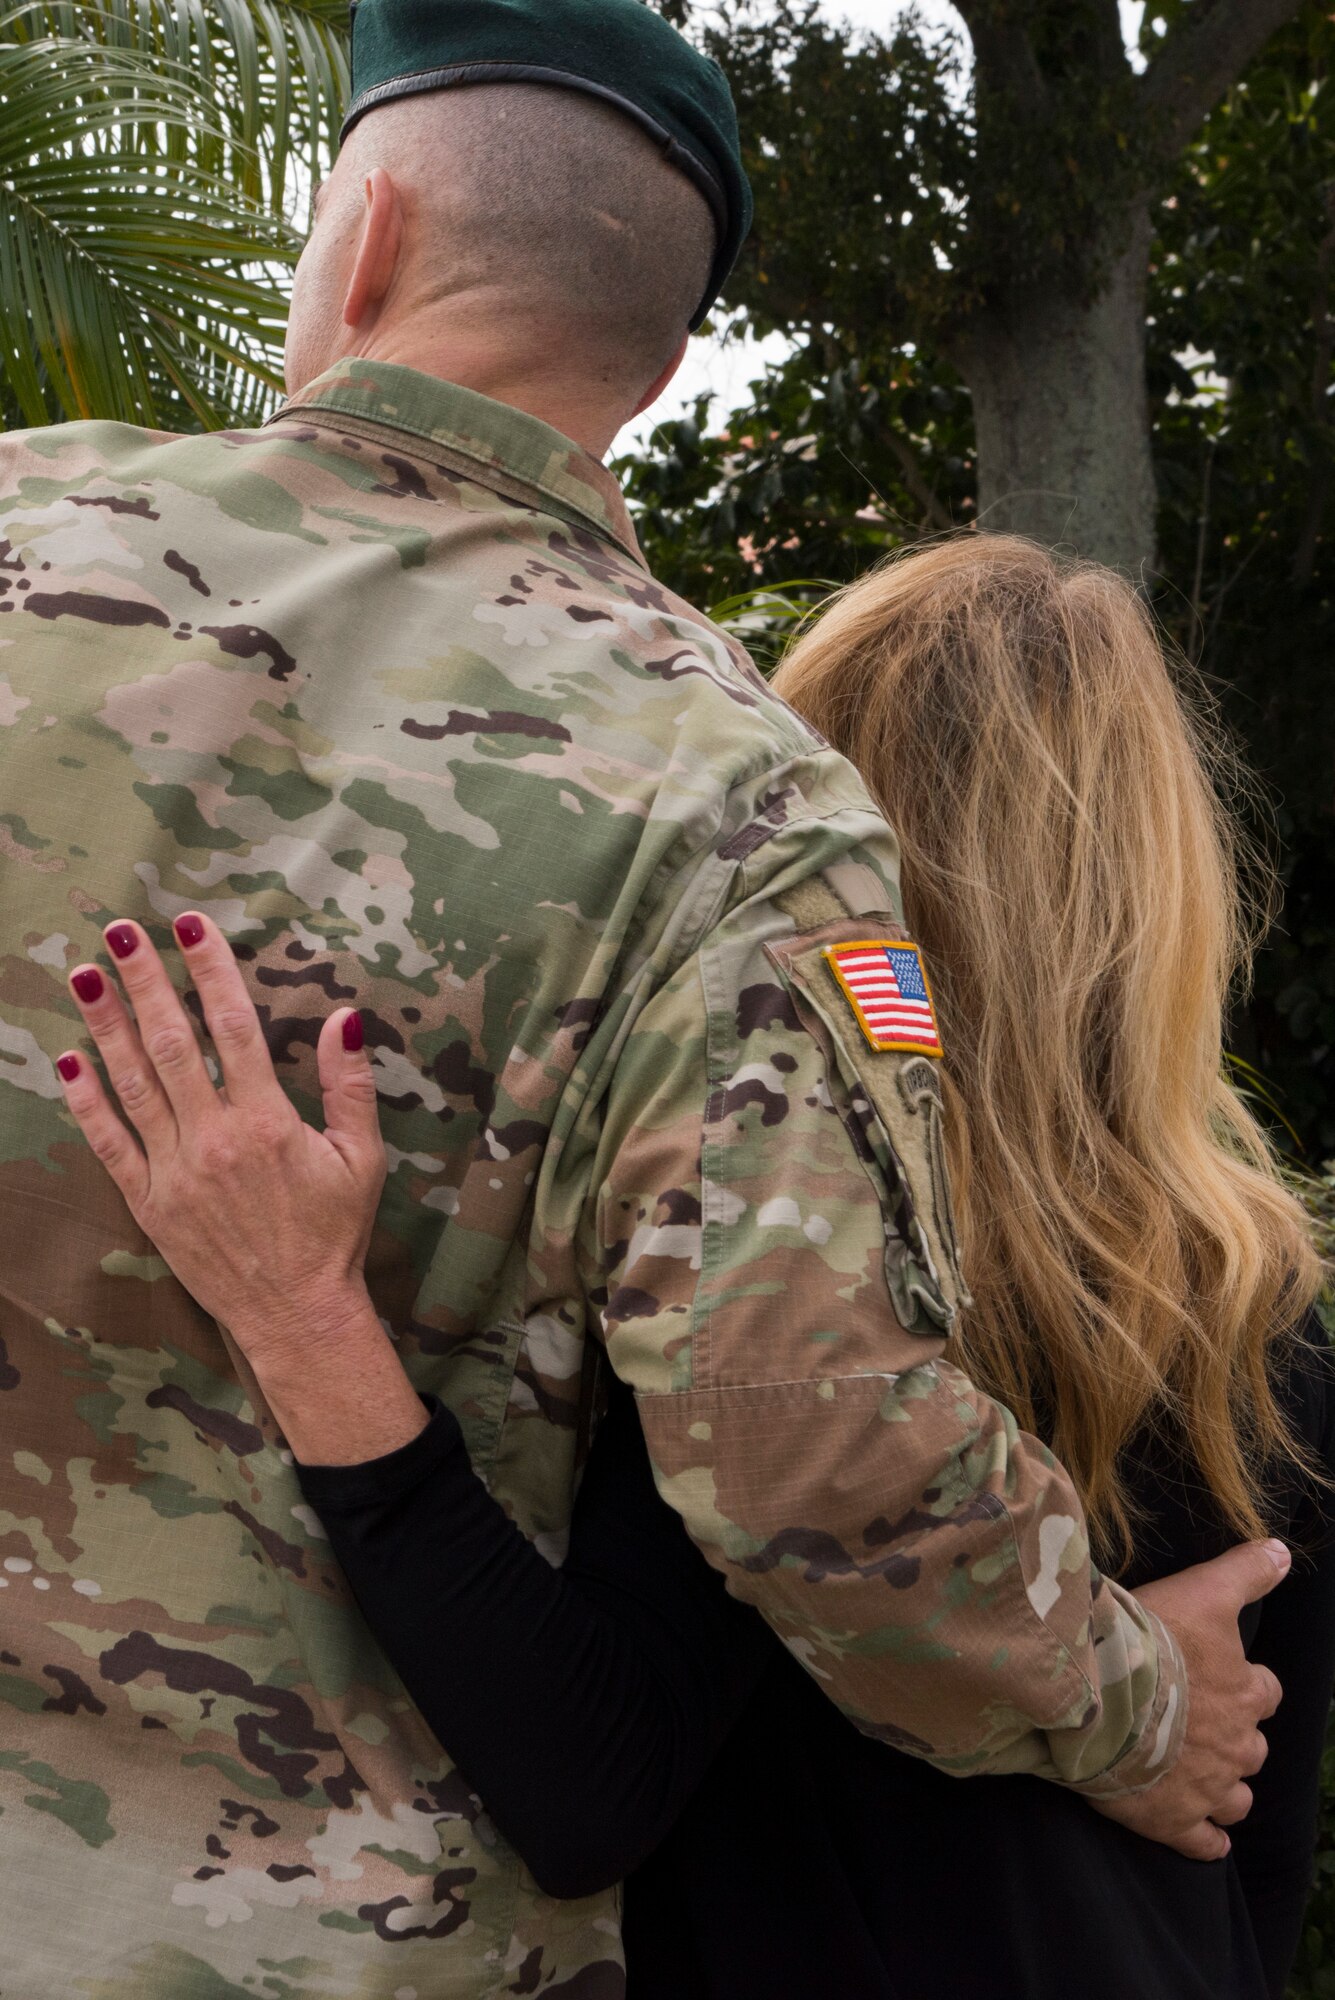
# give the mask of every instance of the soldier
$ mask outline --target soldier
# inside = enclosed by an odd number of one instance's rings
[[[0,833],[5,952],[0,1003],[0,1324],[6,1451],[0,1470],[0,1856],[7,1892],[1,1989],[25,2000],[345,2000],[612,1999],[623,1990],[615,1897],[544,1898],[419,1719],[353,1610],[294,1475],[279,1375],[263,1397],[241,1350],[294,1329],[266,1272],[233,1273],[205,1313],[155,1255],[64,1110],[55,1062],[83,1012],[127,1112],[149,1126],[164,1102],[93,953],[102,929],[168,1087],[198,1079],[178,1034],[156,1033],[149,939],[200,951],[228,933],[293,1107],[315,1114],[321,1024],[347,1006],[364,1022],[392,1168],[365,1266],[384,1337],[358,1374],[338,1364],[359,1299],[349,1258],[312,1271],[302,1335],[325,1359],[326,1440],[354,1459],[391,1449],[421,1418],[398,1370],[456,1410],[476,1466],[524,1530],[559,1561],[603,1352],[635,1389],[662,1490],[708,1555],[863,1727],[958,1771],[1039,1770],[1190,1853],[1218,1852],[1275,1689],[1241,1662],[1235,1609],[1281,1574],[1259,1548],[1183,1597],[1174,1640],[1158,1618],[1091,1571],[1079,1506],[1061,1466],[938,1356],[964,1289],[941,1164],[916,1109],[913,1066],[938,1059],[928,989],[900,925],[896,846],[852,770],[776,700],[725,636],[651,580],[602,452],[669,378],[744,237],[750,208],[725,81],[639,0],[362,0],[354,31],[352,113],[295,288],[285,408],[261,432],[174,439],[94,422],[0,440]],[[910,1025],[886,1030],[856,960],[869,941],[901,963]],[[275,1119],[245,1092],[245,1010],[211,1017],[236,1116]]]

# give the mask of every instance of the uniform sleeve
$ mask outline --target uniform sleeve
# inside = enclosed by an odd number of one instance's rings
[[[866,916],[805,931],[784,902],[761,895],[735,910],[640,1014],[615,1067],[599,1159],[597,1240],[605,1277],[604,1332],[613,1369],[635,1389],[659,1487],[735,1595],[755,1605],[831,1697],[867,1733],[956,1772],[1027,1771],[1106,1796],[1152,1783],[1175,1761],[1185,1723],[1183,1668],[1166,1631],[1136,1601],[1091,1569],[1082,1509],[1063,1467],[941,1356],[960,1280],[939,1147],[927,1144],[931,1065],[877,1053],[840,1030],[838,985],[820,985],[826,943],[872,936]]]

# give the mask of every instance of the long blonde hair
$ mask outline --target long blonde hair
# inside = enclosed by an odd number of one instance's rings
[[[779,668],[777,690],[859,767],[902,842],[906,919],[932,970],[951,1085],[951,1160],[974,1307],[963,1316],[954,1358],[1054,1446],[1077,1481],[1104,1559],[1129,1556],[1134,1513],[1123,1474],[1123,1448],[1146,1426],[1184,1438],[1224,1518],[1242,1537],[1265,1533],[1264,1468],[1298,1453],[1271,1391],[1273,1347],[1310,1306],[1321,1276],[1300,1206],[1280,1181],[1266,1136],[1221,1069],[1223,1018],[1231,982],[1251,964],[1259,913],[1240,888],[1241,834],[1211,781],[1230,760],[1202,702],[1176,694],[1150,616],[1131,588],[1108,569],[1059,559],[1020,538],[970,534],[892,560],[838,596]]]

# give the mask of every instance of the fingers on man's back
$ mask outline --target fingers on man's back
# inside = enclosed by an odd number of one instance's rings
[[[282,1096],[257,1013],[230,945],[214,923],[198,912],[188,912],[175,919],[174,932],[188,971],[200,999],[207,1030],[217,1052],[229,1098],[239,1104],[270,1101]]]

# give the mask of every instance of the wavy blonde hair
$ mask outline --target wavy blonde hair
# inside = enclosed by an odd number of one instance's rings
[[[1267,1138],[1221,1069],[1224,1012],[1231,984],[1249,969],[1265,898],[1241,893],[1240,873],[1267,885],[1212,781],[1237,771],[1202,698],[1176,693],[1149,613],[1130,587],[1108,569],[1060,559],[1017,537],[970,534],[892,560],[838,596],[779,668],[777,690],[859,768],[902,841],[905,915],[932,968],[951,1085],[950,1156],[974,1306],[963,1316],[953,1358],[1051,1443],[1076,1480],[1105,1561],[1129,1556],[1134,1512],[1123,1474],[1123,1450],[1145,1426],[1185,1439],[1226,1522],[1246,1538],[1266,1532],[1265,1468],[1300,1454],[1274,1401],[1271,1359],[1315,1296],[1321,1274],[1301,1207],[1280,1180]]]

